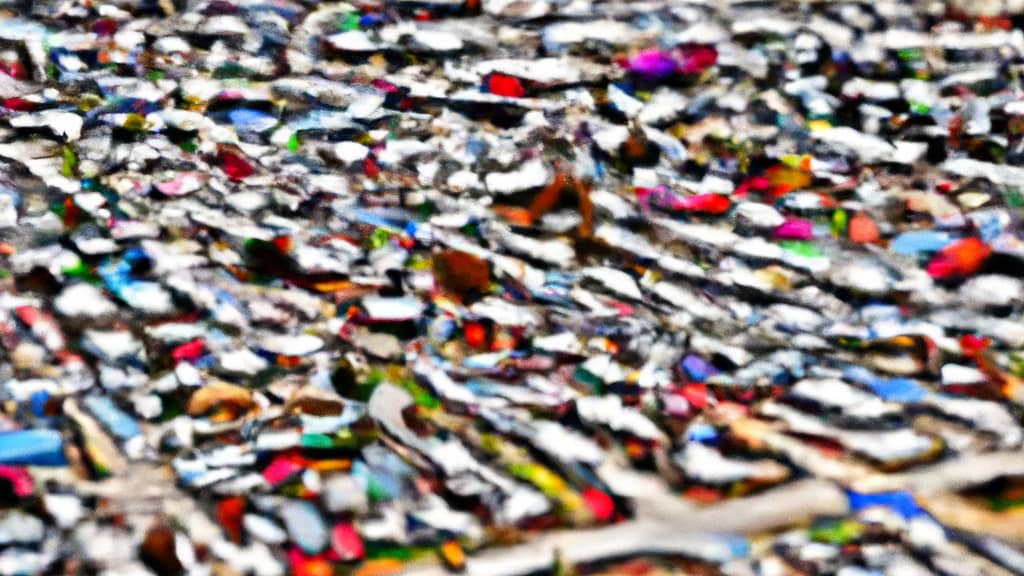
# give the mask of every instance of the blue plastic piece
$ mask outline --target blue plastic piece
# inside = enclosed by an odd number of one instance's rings
[[[890,248],[896,253],[906,255],[914,255],[939,251],[953,241],[949,234],[944,232],[931,230],[915,231],[905,232],[894,238],[890,244]]]
[[[277,125],[278,121],[275,116],[266,112],[260,110],[245,108],[233,109],[228,113],[228,117],[231,123],[235,128],[243,131],[256,132],[263,132]]]
[[[142,432],[138,423],[130,416],[114,404],[112,400],[105,396],[87,396],[82,402],[84,407],[109,431],[120,440],[124,441],[139,436]]]
[[[911,403],[920,401],[927,395],[928,390],[916,382],[912,380],[904,378],[893,378],[887,379],[879,378],[870,382],[868,385],[874,393],[888,401],[903,403]]]
[[[68,462],[64,452],[63,439],[57,431],[46,429],[36,429],[0,433],[0,464],[46,466],[66,466]]]
[[[908,519],[927,514],[918,505],[911,494],[905,491],[874,493],[859,493],[848,489],[847,493],[851,510],[856,512],[873,507],[884,507],[889,508]]]
[[[707,443],[712,442],[718,439],[718,432],[713,426],[706,424],[694,424],[689,427],[686,432],[686,436],[688,441]]]
[[[45,416],[45,406],[50,397],[49,393],[45,391],[39,391],[32,394],[29,399],[29,405],[32,411],[36,416],[41,417]]]
[[[707,361],[697,355],[689,354],[682,361],[681,366],[691,380],[699,382],[704,382],[711,376],[720,372]]]

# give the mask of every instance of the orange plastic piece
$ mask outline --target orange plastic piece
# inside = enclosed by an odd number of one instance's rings
[[[399,561],[395,559],[378,559],[368,561],[353,572],[353,576],[388,576],[400,574],[403,569],[403,564]]]
[[[526,227],[533,225],[533,220],[528,209],[511,206],[497,206],[493,209],[501,218],[515,225]]]
[[[692,486],[685,491],[684,494],[688,499],[707,504],[722,500],[722,495],[713,489],[701,486]]]
[[[927,266],[927,272],[934,278],[945,278],[957,276],[967,276],[976,273],[992,253],[992,247],[976,237],[971,237],[960,240],[949,245],[936,254]]]
[[[858,243],[874,243],[879,240],[880,234],[878,226],[871,217],[862,212],[858,212],[851,220],[849,224],[849,236],[851,241]]]
[[[813,181],[813,175],[808,171],[783,165],[778,165],[766,169],[766,175],[771,185],[776,188],[776,193],[783,193],[808,187]]]

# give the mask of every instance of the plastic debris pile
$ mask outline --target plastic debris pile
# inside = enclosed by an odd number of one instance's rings
[[[550,0],[368,0],[352,3],[240,0],[0,1],[0,369],[0,574],[134,574],[372,575],[462,570],[491,576],[526,572],[899,575],[1024,573],[1024,455],[1020,452],[1024,403],[1024,88],[1024,8],[1017,2],[750,2]]]

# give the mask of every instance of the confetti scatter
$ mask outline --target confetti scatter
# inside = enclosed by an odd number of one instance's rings
[[[1024,227],[1023,5],[1019,2],[744,2],[558,0],[138,1],[0,2],[0,574],[428,575],[461,572],[490,576],[537,574],[1019,574],[1024,572]]]

